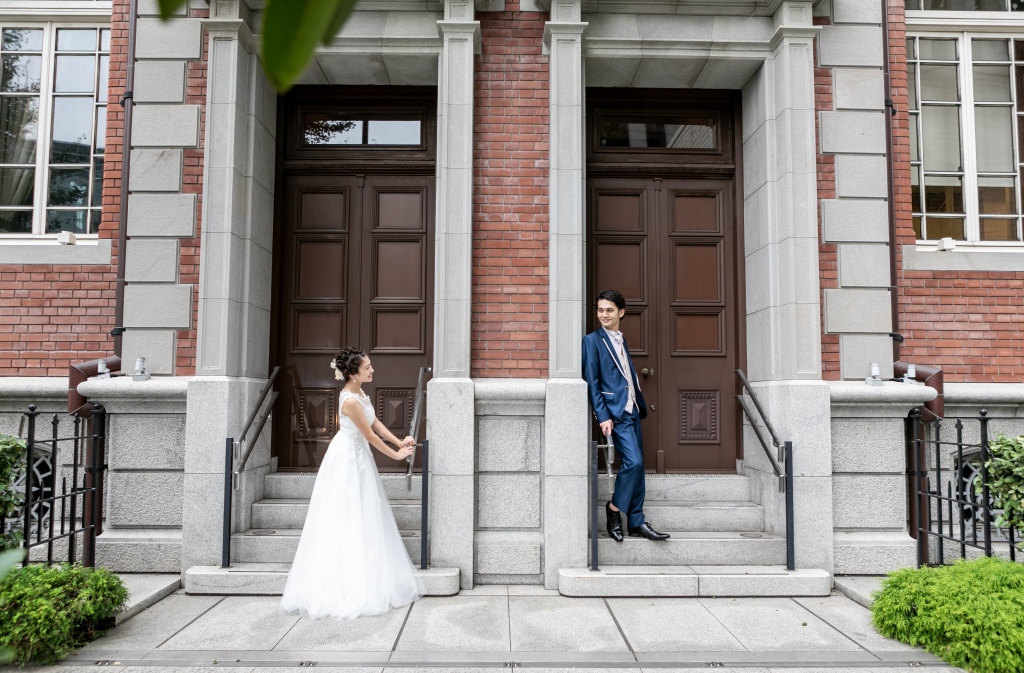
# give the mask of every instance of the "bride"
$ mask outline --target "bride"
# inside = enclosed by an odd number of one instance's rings
[[[404,606],[418,599],[422,592],[398,530],[369,446],[396,460],[411,456],[414,440],[410,435],[400,441],[375,416],[372,403],[360,386],[372,380],[374,370],[365,352],[349,347],[336,356],[331,364],[337,379],[346,381],[340,396],[340,430],[330,443],[317,475],[303,529],[281,602],[281,613],[301,613],[312,618],[353,618],[384,613],[393,608]],[[386,445],[384,439],[400,447],[396,450]]]

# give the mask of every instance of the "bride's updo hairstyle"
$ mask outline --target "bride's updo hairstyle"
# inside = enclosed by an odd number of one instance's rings
[[[357,374],[358,370],[366,356],[365,352],[352,347],[347,347],[336,355],[330,366],[335,370],[335,378],[339,380],[349,381],[352,376]]]

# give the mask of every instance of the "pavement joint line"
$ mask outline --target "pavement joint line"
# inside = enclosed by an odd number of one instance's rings
[[[631,655],[636,659],[636,654],[629,640],[621,626],[606,597],[601,599],[616,626]]]
[[[868,651],[862,644],[857,642],[846,633],[834,625],[828,620],[814,611],[810,606],[804,604],[795,597],[790,597],[790,600],[794,602],[797,606],[804,610],[805,610],[841,636],[862,649]]]
[[[226,599],[227,595],[220,598],[194,618],[152,648],[152,651],[156,651],[163,645],[168,642],[196,621],[202,617]]]
[[[397,650],[397,646],[404,631],[404,629],[415,606],[415,602],[409,605],[401,626],[390,651],[393,653]]]

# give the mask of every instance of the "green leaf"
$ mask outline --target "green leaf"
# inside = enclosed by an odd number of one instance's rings
[[[171,18],[181,7],[187,3],[187,0],[159,0],[159,5],[161,16],[164,20]]]
[[[23,559],[24,553],[22,549],[13,549],[0,553],[0,580]]]
[[[263,62],[265,71],[272,85],[280,92],[287,91],[307,67],[319,42],[327,42],[334,36],[354,7],[356,0],[268,0],[263,21]]]

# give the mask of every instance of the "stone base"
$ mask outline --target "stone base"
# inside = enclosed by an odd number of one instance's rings
[[[559,581],[559,591],[562,595],[574,597],[596,596],[611,597],[767,597],[793,596],[827,596],[831,593],[832,579],[827,571],[814,569],[788,571],[778,566],[666,566],[654,567],[632,566],[606,566],[597,571],[582,569],[561,569]]]
[[[905,532],[836,532],[833,538],[836,574],[873,575],[884,574],[902,568],[915,566],[916,562],[916,541]]]
[[[237,563],[226,569],[216,566],[194,566],[186,571],[184,581],[185,592],[190,594],[241,595],[282,595],[291,563]],[[431,568],[426,570],[416,569],[416,576],[422,582],[426,596],[448,596],[457,594],[460,589],[460,571],[456,568]]]
[[[881,589],[884,576],[837,576],[834,581],[835,589],[844,594],[852,600],[870,609],[874,601],[873,593]]]
[[[116,572],[133,573],[181,573],[182,532],[177,529],[107,529],[96,540],[96,564]]]

